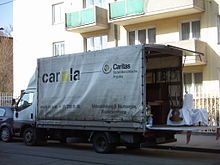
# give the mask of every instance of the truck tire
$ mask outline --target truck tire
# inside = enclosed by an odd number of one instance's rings
[[[1,140],[4,142],[10,142],[12,138],[12,136],[9,128],[7,127],[3,127],[1,131]]]
[[[42,145],[46,145],[47,141],[46,134],[44,130],[37,129],[30,127],[28,128],[26,128],[23,135],[24,143],[28,146]]]
[[[113,151],[114,147],[114,145],[109,143],[109,140],[105,133],[97,133],[95,134],[94,134],[92,139],[93,145],[94,150],[98,153],[109,153]]]
[[[24,142],[27,146],[32,146],[37,145],[37,144],[36,129],[35,129],[31,127],[27,128],[24,130],[23,136]]]

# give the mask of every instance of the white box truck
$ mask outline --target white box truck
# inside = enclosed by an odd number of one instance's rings
[[[37,71],[30,81],[28,88],[24,91],[20,99],[17,104],[14,116],[14,134],[23,137],[26,145],[31,145],[44,144],[49,139],[57,139],[65,142],[68,137],[72,137],[75,141],[91,142],[96,152],[103,153],[109,153],[115,146],[124,145],[130,148],[139,148],[141,143],[146,143],[155,144],[175,141],[174,135],[180,131],[193,129],[190,127],[170,127],[166,125],[167,115],[171,107],[181,107],[183,94],[182,83],[182,56],[184,51],[175,47],[160,45],[136,45],[131,46],[112,48],[103,50],[53,57],[38,59],[37,66]],[[148,111],[151,106],[151,113],[153,117],[153,126],[147,126],[146,111]]]

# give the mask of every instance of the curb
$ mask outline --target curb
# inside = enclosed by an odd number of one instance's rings
[[[153,146],[147,147],[145,148],[159,149],[174,150],[184,151],[199,152],[214,153],[220,153],[220,149],[216,149],[202,148],[189,147],[173,146],[163,146],[157,145],[159,146]]]

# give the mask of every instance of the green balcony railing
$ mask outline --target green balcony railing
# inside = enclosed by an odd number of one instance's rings
[[[110,14],[110,19],[111,19],[119,17],[123,17],[131,15],[144,13],[144,0],[121,0],[123,1],[119,1],[111,3],[110,4],[110,10],[109,8]]]
[[[66,24],[67,28],[70,27],[80,26],[82,25],[94,23],[95,21],[94,7],[92,8],[83,9],[83,10],[70,13],[66,13]]]

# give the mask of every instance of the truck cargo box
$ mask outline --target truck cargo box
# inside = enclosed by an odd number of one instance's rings
[[[61,128],[87,130],[103,130],[114,131],[137,132],[145,132],[146,126],[146,109],[147,105],[151,105],[154,121],[153,125],[162,125],[166,124],[166,118],[171,105],[181,106],[182,102],[182,51],[168,46],[158,45],[137,45],[131,46],[114,48],[98,51],[46,58],[38,59],[38,81],[37,86],[38,100],[36,116],[38,127],[47,128]]]
[[[145,66],[145,59],[143,51],[143,45],[137,46],[123,47],[98,51],[48,58],[38,59],[38,91],[37,122],[38,126],[61,127],[66,127],[80,129],[96,129],[100,130],[105,129],[113,130],[140,131],[144,132],[145,126],[145,86],[144,82]]]

